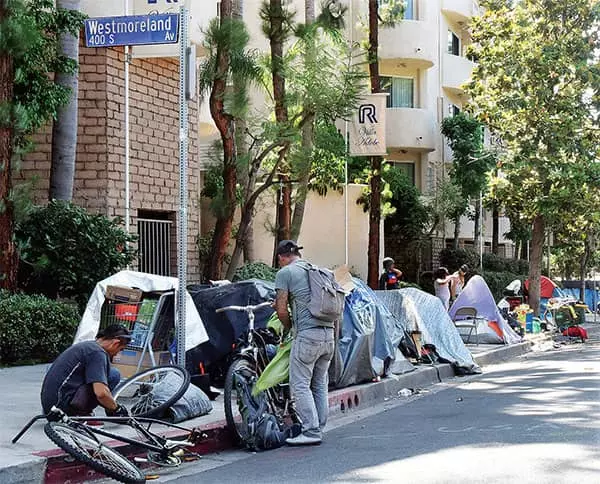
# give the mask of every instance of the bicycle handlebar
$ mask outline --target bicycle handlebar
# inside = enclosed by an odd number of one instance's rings
[[[233,306],[228,306],[216,309],[215,312],[220,313],[228,310],[232,310],[246,312],[253,312],[264,307],[272,306],[273,301],[266,301],[257,305],[241,306],[231,305]]]

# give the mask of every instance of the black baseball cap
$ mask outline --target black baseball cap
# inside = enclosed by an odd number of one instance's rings
[[[98,333],[98,338],[109,339],[116,339],[131,340],[132,336],[128,329],[124,326],[120,324],[113,324],[108,326],[103,330]]]
[[[278,244],[277,251],[277,255],[292,254],[297,254],[303,247],[297,245],[296,241],[290,240],[283,240]]]

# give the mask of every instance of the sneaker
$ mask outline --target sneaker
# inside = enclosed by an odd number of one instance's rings
[[[322,440],[320,437],[313,437],[302,434],[298,435],[298,436],[286,439],[286,443],[291,446],[308,445],[316,445],[321,444]]]

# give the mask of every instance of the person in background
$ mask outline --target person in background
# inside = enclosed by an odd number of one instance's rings
[[[450,275],[448,270],[444,267],[440,267],[436,272],[434,282],[435,294],[442,302],[442,303],[447,311],[449,309],[450,297],[451,295],[450,290],[450,286],[454,279],[454,277]]]
[[[395,268],[395,261],[390,257],[385,257],[383,260],[383,267],[384,271],[379,280],[379,290],[388,290],[399,289],[399,283],[402,273],[399,269]]]
[[[459,267],[461,268],[453,274],[453,280],[451,284],[451,300],[454,301],[460,294],[464,288],[465,284],[465,277],[469,270],[468,265],[464,264]]]
[[[85,341],[74,344],[58,356],[49,369],[43,381],[41,392],[41,401],[43,410],[47,415],[54,405],[70,416],[91,416],[94,409],[100,405],[104,408],[108,416],[116,416],[120,417],[129,416],[126,408],[116,403],[111,393],[120,380],[120,375],[117,369],[111,366],[111,358],[124,349],[131,340],[131,335],[125,327],[119,324],[112,324],[99,333],[95,341]]]
[[[295,437],[286,439],[287,445],[301,445],[320,444],[322,440],[322,433],[327,421],[328,413],[328,372],[335,348],[335,323],[318,320],[313,317],[309,309],[311,293],[308,271],[310,267],[301,257],[299,246],[294,241],[284,240],[279,243],[277,250],[277,259],[281,268],[277,273],[275,283],[276,295],[275,308],[279,319],[287,332],[293,327],[294,335],[289,366],[290,385],[295,402],[295,409],[302,423],[302,433]],[[288,301],[291,308],[291,315],[288,309]]]

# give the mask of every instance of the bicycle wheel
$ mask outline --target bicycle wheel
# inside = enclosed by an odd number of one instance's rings
[[[58,446],[73,457],[107,476],[124,483],[135,484],[146,482],[146,477],[139,468],[117,451],[99,442],[91,435],[77,428],[61,422],[48,422],[45,426],[44,430],[47,436]]]
[[[127,408],[132,416],[143,417],[159,416],[174,403],[181,398],[189,386],[190,382],[190,375],[186,370],[176,366],[159,366],[141,372],[122,382],[113,392],[113,396],[117,404],[122,405]]]
[[[224,386],[224,407],[226,420],[228,427],[233,435],[235,441],[239,444],[246,442],[249,436],[249,432],[247,427],[243,420],[241,407],[243,406],[238,394],[236,386],[237,380],[236,376],[240,375],[245,379],[256,380],[257,375],[249,361],[242,359],[237,359],[230,366],[227,373]]]

